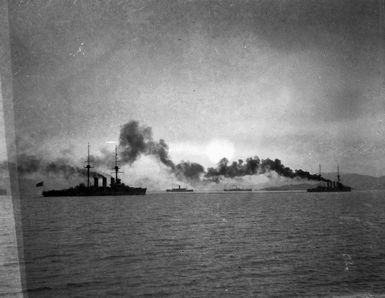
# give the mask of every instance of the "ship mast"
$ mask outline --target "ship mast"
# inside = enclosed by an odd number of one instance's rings
[[[337,163],[337,180],[340,184],[340,179],[339,170],[339,166]]]
[[[114,181],[118,182],[118,173],[120,168],[119,168],[118,164],[118,160],[117,145],[115,148],[115,168],[114,166],[115,174],[115,178],[116,180]]]
[[[88,142],[88,149],[87,162],[86,160],[87,164],[85,167],[87,170],[87,186],[89,189],[90,185],[90,168],[92,168],[90,164],[90,145]]]

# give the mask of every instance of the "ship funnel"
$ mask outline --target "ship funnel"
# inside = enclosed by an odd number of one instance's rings
[[[98,177],[94,177],[94,187],[98,187],[98,181],[99,181]]]
[[[112,176],[111,178],[111,185],[112,187],[115,183],[115,180]]]
[[[102,179],[102,184],[104,188],[107,187],[107,178],[103,176]]]

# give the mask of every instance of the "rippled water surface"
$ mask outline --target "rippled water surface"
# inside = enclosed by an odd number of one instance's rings
[[[56,297],[60,296],[95,297],[114,296],[235,297],[268,296],[278,297],[313,296],[379,295],[385,293],[385,192],[357,192],[337,194],[283,193],[229,193],[149,194],[145,196],[115,197],[32,198],[23,200],[23,220],[26,272],[29,297]]]
[[[14,218],[12,200],[11,196],[0,196],[0,297],[22,297],[21,280],[20,275],[18,253]]]

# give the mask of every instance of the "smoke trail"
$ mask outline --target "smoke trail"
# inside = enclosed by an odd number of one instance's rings
[[[304,170],[293,170],[283,165],[279,159],[270,160],[269,158],[262,160],[257,156],[248,158],[244,161],[240,160],[230,163],[228,159],[224,158],[220,160],[216,167],[208,168],[206,172],[204,167],[197,163],[191,162],[183,162],[176,164],[169,158],[169,148],[166,142],[162,139],[157,142],[153,140],[152,131],[151,127],[140,125],[138,121],[130,121],[121,127],[119,142],[121,162],[128,164],[132,164],[142,155],[150,155],[154,156],[172,172],[179,179],[186,181],[206,181],[219,183],[222,177],[229,178],[241,177],[249,175],[267,174],[271,172],[275,172],[280,176],[288,178],[296,178],[327,181],[318,175],[314,175]],[[200,178],[203,174],[203,179]]]
[[[168,151],[169,148],[165,141],[161,139],[157,142],[153,140],[151,127],[145,126],[140,126],[137,121],[130,121],[122,126],[120,133],[119,142],[121,162],[131,164],[140,157],[141,154],[146,155],[150,155],[154,156],[161,162],[172,170],[174,170],[175,166],[172,160],[170,159]]]
[[[158,143],[155,142],[151,142],[149,146],[148,154],[150,154],[158,157],[161,162],[165,165],[173,170],[175,169],[175,167],[174,163],[169,157],[168,151],[169,149],[168,145],[167,145],[163,139],[160,139]]]
[[[261,160],[258,156],[250,157],[244,160],[240,159],[236,161],[231,162],[226,158],[221,159],[215,167],[211,167],[206,170],[203,166],[198,163],[187,161],[182,161],[176,165],[169,156],[169,147],[164,140],[154,141],[151,127],[141,125],[136,121],[130,121],[121,127],[119,138],[119,159],[120,165],[131,165],[142,155],[153,156],[165,166],[169,174],[173,175],[180,180],[186,182],[207,184],[208,183],[219,183],[224,180],[235,179],[241,177],[263,175],[267,177],[273,172],[282,177],[326,181],[330,181],[318,175],[314,175],[304,170],[293,170],[283,165],[279,159],[265,159]],[[75,175],[81,176],[85,177],[87,172],[85,168],[76,165],[66,156],[48,161],[46,158],[47,155],[42,153],[33,155],[23,151],[18,157],[18,169],[20,174],[25,175],[39,173],[48,175],[52,174],[59,175],[67,179]],[[102,147],[100,151],[101,155],[91,156],[90,160],[95,169],[102,168],[113,168],[115,155],[114,152]],[[90,176],[101,177],[110,175],[101,174],[96,171],[92,171]]]
[[[180,179],[182,180],[193,181],[195,182],[200,181],[201,176],[205,171],[204,167],[201,165],[197,163],[186,162],[182,161],[182,162],[176,165],[175,168],[175,176]]]
[[[212,167],[207,169],[205,177],[211,181],[218,182],[220,181],[221,177],[232,178],[237,177],[241,177],[247,175],[252,175],[270,173],[268,172],[274,171],[280,176],[288,178],[298,178],[312,180],[320,180],[327,181],[318,175],[313,175],[306,171],[300,169],[294,171],[288,167],[284,166],[279,159],[272,160],[268,158],[261,161],[257,156],[253,157],[247,158],[245,162],[242,160],[235,161],[229,164],[229,160],[225,158],[221,159],[215,168]]]
[[[152,135],[152,130],[150,127],[140,126],[137,121],[130,121],[122,126],[120,133],[119,141],[119,145],[121,150],[120,155],[122,162],[126,163],[131,164],[142,154],[148,154],[148,148],[153,144]]]
[[[175,177],[183,181],[190,182],[198,182],[205,171],[203,166],[195,162],[183,161],[177,164],[172,161],[169,155],[169,147],[165,141],[166,140],[161,139],[157,142],[153,140],[152,131],[151,127],[141,125],[136,121],[130,121],[122,126],[119,139],[120,157],[122,163],[131,164],[141,156],[139,155],[148,155],[156,157],[161,163],[167,167],[169,171],[175,175]]]
[[[17,167],[18,173],[22,176],[38,174],[48,175],[52,175],[52,174],[60,176],[66,179],[68,179],[76,175],[78,176],[85,177],[87,173],[86,169],[72,164],[74,163],[70,159],[66,158],[57,158],[50,161],[46,160],[39,156],[26,153],[22,153],[17,156],[18,163]],[[90,175],[97,177],[101,177],[103,176],[95,171],[91,171]]]
[[[113,166],[115,162],[115,152],[112,151],[106,148],[101,148],[100,151],[100,155],[96,155],[90,154],[90,163],[96,168],[102,168],[100,167],[112,169]]]
[[[96,172],[90,172],[90,176],[94,177],[95,178],[108,178],[105,176],[112,176],[110,175],[104,175],[100,173]]]

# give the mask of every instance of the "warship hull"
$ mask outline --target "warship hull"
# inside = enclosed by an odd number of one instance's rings
[[[92,188],[82,190],[76,189],[53,190],[45,191],[41,194],[45,197],[59,197],[66,196],[70,197],[75,196],[116,196],[139,195],[146,195],[146,188],[142,188],[130,187],[126,187],[121,189],[105,188],[106,189],[100,188],[96,189]]]
[[[344,186],[340,187],[331,188],[320,186],[317,187],[309,189],[307,189],[307,192],[351,192],[351,187]]]
[[[115,167],[113,168],[115,172],[115,178],[111,177],[111,182],[109,186],[107,184],[107,178],[101,174],[95,175],[94,173],[94,182],[92,186],[90,184],[90,168],[93,168],[90,164],[90,160],[89,145],[88,146],[88,153],[87,164],[85,167],[87,170],[87,186],[82,183],[76,186],[67,189],[43,191],[42,194],[45,197],[63,197],[86,196],[120,196],[141,195],[145,195],[147,189],[139,187],[132,187],[124,184],[118,177],[119,170],[118,161],[118,157],[117,146],[115,149]],[[103,185],[99,186],[99,179],[102,175],[102,184]],[[37,186],[43,186],[43,182],[37,184]]]
[[[328,179],[323,179],[321,175],[321,166],[320,169],[319,179],[323,181],[324,184],[326,183],[326,185],[318,185],[319,186],[313,188],[307,189],[307,192],[351,192],[352,188],[341,183],[339,171],[339,167],[337,164],[337,181],[332,181]]]

